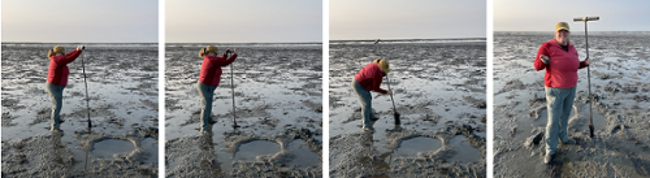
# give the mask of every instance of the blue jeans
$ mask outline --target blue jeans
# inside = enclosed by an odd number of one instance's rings
[[[361,110],[363,117],[363,128],[372,128],[371,122],[371,118],[376,118],[373,113],[372,111],[372,107],[371,100],[372,102],[372,97],[369,90],[365,89],[361,84],[354,79],[353,80],[351,84],[351,85],[358,97],[361,105]]]
[[[567,129],[569,116],[570,116],[573,104],[576,93],[576,86],[566,89],[563,88],[545,87],[547,103],[548,118],[547,123],[545,136],[546,138],[546,150],[547,154],[554,155],[560,138],[563,143],[569,141],[569,138],[567,134]]]
[[[216,88],[216,86],[212,86],[206,85],[199,81],[198,80],[197,85],[198,91],[201,97],[202,101],[201,119],[200,128],[201,126],[201,131],[208,131],[210,130],[209,123],[214,120],[211,118],[211,114],[213,98],[213,93]]]
[[[60,86],[52,85],[51,83],[47,82],[46,83],[46,88],[49,94],[50,98],[52,102],[52,108],[51,117],[52,125],[51,130],[60,130],[60,124],[61,120],[60,117],[60,112],[63,105],[62,99],[63,91],[65,87],[66,86]]]

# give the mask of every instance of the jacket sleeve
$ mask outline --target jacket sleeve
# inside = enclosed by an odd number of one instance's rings
[[[546,64],[543,63],[540,57],[541,55],[550,56],[548,53],[548,51],[546,49],[546,43],[539,48],[539,49],[536,57],[534,62],[534,66],[537,71],[538,71],[542,70],[546,68]]]
[[[237,58],[237,54],[234,54],[231,56],[226,60],[223,59],[225,59],[227,55],[225,54],[221,57],[223,58],[209,58],[211,62],[214,66],[227,66],[231,64]]]
[[[581,61],[580,64],[579,70],[580,69],[587,67],[588,65],[585,64],[585,61]]]
[[[53,57],[53,60],[58,64],[67,64],[74,61],[81,53],[81,51],[76,49],[61,57]]]
[[[385,90],[380,88],[382,81],[383,80],[382,75],[380,71],[377,71],[374,76],[372,87],[374,92],[375,91],[383,94],[387,94],[389,92]]]

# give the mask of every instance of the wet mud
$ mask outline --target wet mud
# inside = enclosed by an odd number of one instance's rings
[[[222,68],[221,82],[215,91],[212,118],[217,122],[209,126],[213,129],[210,136],[199,133],[201,102],[196,86],[202,61],[197,52],[208,44],[168,44],[166,52],[166,139],[166,176],[171,177],[322,177],[322,171],[322,49],[320,44],[238,44],[217,46],[220,51],[237,46],[239,55],[233,64],[234,86],[230,84],[231,79],[230,66]],[[237,110],[233,113],[231,86],[234,87],[235,102]],[[236,121],[240,128],[233,129],[233,114],[236,115]]]
[[[650,34],[644,32],[622,33],[609,32],[589,33],[590,56],[592,60],[591,69],[591,83],[592,97],[588,93],[587,69],[579,70],[578,75],[577,91],[568,125],[568,135],[577,141],[577,144],[559,144],[552,164],[546,165],[542,161],[545,154],[545,141],[544,134],[546,130],[547,112],[543,77],[546,71],[535,71],[533,64],[538,49],[541,44],[553,38],[553,33],[505,32],[495,33],[494,87],[495,92],[494,123],[494,177],[646,177],[650,176],[650,112],[650,103],[647,98],[649,84],[650,54]],[[572,35],[571,40],[578,51],[581,60],[585,58],[584,35],[577,33]],[[590,103],[593,111],[594,138],[590,138],[589,129]]]
[[[47,51],[56,44],[26,44],[4,43],[3,47],[2,60],[2,177],[96,177],[100,176],[117,177],[158,177],[157,146],[141,146],[144,141],[150,144],[157,144],[158,132],[157,128],[158,120],[157,103],[144,103],[140,101],[157,101],[157,75],[157,44],[89,44],[80,57],[68,65],[70,72],[68,83],[63,93],[63,107],[60,118],[65,121],[61,125],[62,132],[50,132],[51,101],[45,87],[49,62]],[[84,60],[87,78],[91,121],[93,126],[89,133],[82,69],[81,59]],[[62,45],[69,51],[78,44]],[[116,147],[113,143],[128,146],[128,150]]]
[[[330,177],[486,177],[485,140],[485,84],[486,59],[485,42],[462,42],[445,43],[433,40],[422,42],[408,42],[388,41],[379,45],[378,53],[372,43],[356,42],[344,42],[330,43]],[[390,96],[373,93],[373,113],[380,119],[373,123],[375,132],[362,131],[362,116],[358,99],[349,84],[360,69],[378,57],[386,58],[391,63],[390,82],[391,88],[395,93],[394,97],[397,112],[401,114],[401,126],[395,126]],[[381,87],[387,89],[385,78]],[[458,154],[466,154],[471,156],[463,157]]]

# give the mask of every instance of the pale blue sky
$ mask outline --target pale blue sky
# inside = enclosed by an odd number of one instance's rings
[[[153,0],[2,0],[2,42],[86,42],[99,43],[103,42],[118,43],[154,43],[158,42],[158,0]]]
[[[573,22],[572,19],[576,17],[593,16],[600,16],[600,20],[596,22],[589,22],[588,27],[590,31],[650,31],[650,20],[646,19],[650,16],[650,1],[630,0],[618,0],[614,1],[608,0],[556,0],[534,1],[510,0],[494,0],[494,31],[553,31],[557,22],[563,21],[568,22],[572,31],[584,31],[584,22]]]
[[[172,43],[185,42],[230,43],[257,43],[290,42],[322,42],[322,0],[239,0],[235,1],[217,0],[166,0],[166,15],[165,19],[166,31],[166,42]]]
[[[406,0],[402,1],[396,0],[330,0],[330,40],[348,40],[371,39],[421,39],[486,37],[486,0]]]

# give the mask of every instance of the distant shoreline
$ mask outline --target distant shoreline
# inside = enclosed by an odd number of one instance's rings
[[[590,29],[589,34],[630,34],[632,35],[637,34],[650,34],[650,31],[591,31]],[[497,34],[551,34],[555,33],[551,30],[547,31],[495,31],[492,33]],[[584,30],[575,30],[571,33],[577,35],[584,34]]]
[[[0,42],[3,44],[133,44],[148,45],[159,44],[157,43],[94,43],[76,42],[63,42],[59,43],[53,42]]]
[[[381,41],[386,42],[400,42],[419,41],[459,41],[478,40],[487,40],[487,38],[483,37],[477,37],[475,38],[446,38],[426,39],[381,39]],[[370,42],[375,43],[373,42],[377,39],[366,39],[362,40],[329,40],[331,44],[332,43],[351,42]]]

